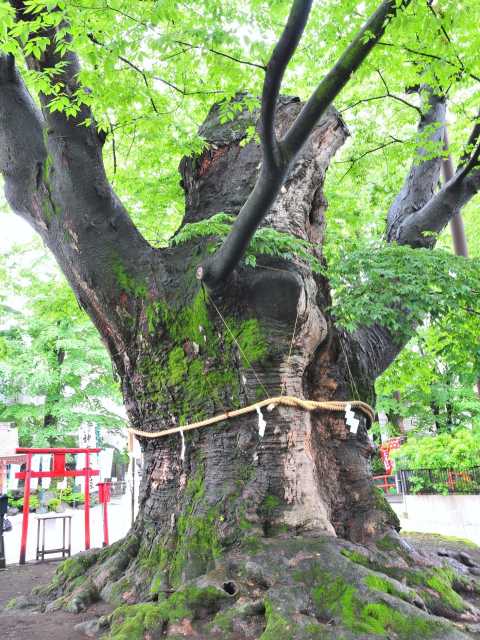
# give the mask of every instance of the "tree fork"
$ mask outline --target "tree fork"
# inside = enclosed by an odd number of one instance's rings
[[[379,40],[394,13],[409,2],[383,2],[304,107],[295,99],[278,99],[281,79],[306,23],[310,2],[294,1],[287,28],[267,69],[262,126],[254,119],[263,144],[239,145],[245,132],[221,139],[217,107],[212,108],[205,138],[221,151],[183,160],[181,168],[186,197],[185,223],[204,220],[221,210],[238,217],[232,231],[211,261],[207,260],[210,239],[197,239],[158,252],[140,236],[107,182],[101,156],[102,144],[93,124],[80,130],[77,120],[50,111],[43,95],[43,115],[35,108],[8,57],[0,63],[0,80],[7,89],[0,93],[0,168],[5,175],[11,207],[32,222],[54,254],[107,343],[122,380],[125,404],[132,423],[153,430],[255,401],[265,390],[307,398],[348,400],[355,394],[371,402],[375,378],[401,349],[385,326],[362,327],[351,335],[337,328],[328,313],[329,287],[305,259],[257,256],[256,270],[240,262],[259,224],[313,243],[312,256],[322,259],[325,201],[321,191],[328,163],[348,133],[330,103]],[[128,637],[134,622],[140,638],[145,630],[167,636],[234,637],[240,633],[228,624],[245,616],[253,618],[254,633],[267,640],[286,630],[287,638],[335,637],[337,631],[351,638],[392,634],[403,640],[418,636],[459,640],[469,635],[426,616],[425,610],[459,621],[473,613],[457,592],[477,588],[432,563],[436,571],[419,576],[408,567],[419,558],[394,535],[395,517],[372,486],[368,461],[372,452],[364,419],[355,435],[349,432],[342,416],[304,414],[290,408],[278,408],[267,420],[265,435],[259,434],[258,417],[250,416],[187,436],[185,454],[177,436],[142,444],[145,456],[139,516],[129,536],[113,548],[66,561],[48,595],[59,596],[52,606],[79,607],[101,596],[117,604],[142,599],[150,602],[119,608],[112,618],[112,637]],[[395,202],[389,239],[419,247],[434,218],[439,229],[480,187],[477,148],[442,191],[434,194],[440,158],[412,167],[402,196],[411,202],[413,191],[423,187],[421,210]],[[59,61],[52,32],[50,45],[40,62],[27,57],[28,64],[44,68],[60,61],[68,62],[61,81],[76,91],[78,62],[73,54]],[[422,121],[443,123],[444,98],[432,95]],[[245,597],[251,615],[227,605],[238,595]],[[205,296],[194,274],[200,263],[209,292]],[[39,144],[26,154],[25,128]],[[44,160],[51,156],[54,179],[45,179]],[[40,202],[52,207],[54,215],[45,218]],[[25,121],[20,123],[14,102],[20,104]],[[219,310],[236,339],[225,328],[215,309]],[[230,622],[215,616],[233,610]],[[113,266],[109,250],[121,252]],[[13,2],[23,20],[23,2]],[[43,142],[43,124],[47,123],[47,147]],[[81,118],[92,114],[82,105]],[[202,627],[205,616],[214,627]]]
[[[286,26],[280,37],[267,67],[262,95],[261,119],[262,125],[259,131],[263,150],[261,168],[254,187],[239,213],[231,231],[215,254],[197,269],[197,277],[211,288],[217,288],[224,283],[246,251],[256,229],[268,213],[289,173],[291,164],[306,142],[322,116],[382,36],[389,23],[399,10],[409,6],[410,0],[385,0],[370,17],[319,85],[280,139],[275,135],[275,106],[280,90],[282,79],[287,66],[297,47],[306,24],[311,6],[311,0],[294,0]]]

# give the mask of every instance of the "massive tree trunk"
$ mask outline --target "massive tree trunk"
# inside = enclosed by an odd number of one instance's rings
[[[179,423],[183,424],[281,394],[321,400],[373,399],[373,380],[359,380],[349,366],[345,340],[328,315],[329,292],[327,282],[300,259],[258,258],[256,268],[240,267],[222,289],[209,293],[199,287],[194,271],[210,243],[196,238],[169,251],[170,272],[161,303],[149,303],[133,375],[124,385],[131,420],[135,427],[153,431]],[[181,460],[182,443],[179,434],[151,440],[140,438],[145,454],[145,471],[140,498],[140,512],[136,527],[152,529],[157,545],[172,537],[193,533],[200,523],[186,523],[185,518],[195,505],[195,519],[202,519],[211,531],[205,533],[210,544],[222,545],[240,541],[245,536],[271,535],[279,531],[326,533],[362,541],[395,524],[387,508],[379,503],[370,483],[369,460],[372,451],[363,414],[358,434],[350,434],[344,414],[279,406],[264,414],[267,424],[264,437],[260,436],[256,412],[185,434],[186,452]],[[207,219],[219,211],[236,215],[255,182],[262,158],[258,143],[242,144],[248,115],[223,127],[218,122],[218,110],[214,107],[203,129],[211,146],[198,158],[185,158],[180,165],[186,196],[185,224]],[[264,225],[314,243],[317,260],[322,260],[325,201],[322,190],[327,164],[348,133],[335,110],[331,108],[319,124],[302,154],[298,158],[281,194]],[[285,127],[301,109],[298,100],[283,99],[278,114],[278,128]],[[194,545],[188,553],[199,556]],[[208,547],[201,552],[210,560]]]
[[[316,400],[374,400],[373,382],[402,349],[402,342],[378,323],[349,334],[338,329],[330,315],[329,283],[313,266],[322,262],[326,202],[322,191],[327,165],[348,134],[331,102],[373,48],[398,10],[410,4],[384,0],[304,105],[291,98],[278,99],[282,77],[308,19],[311,1],[294,0],[289,19],[267,66],[260,114],[243,111],[233,122],[224,124],[214,106],[201,132],[208,144],[200,157],[186,158],[180,163],[187,208],[179,237],[169,249],[153,249],[138,232],[107,180],[102,159],[103,139],[86,104],[75,117],[49,111],[48,96],[40,95],[41,111],[31,98],[10,55],[0,57],[0,166],[9,205],[35,228],[53,254],[105,342],[120,377],[128,415],[134,429],[150,433],[205,418],[278,394]],[[308,411],[277,404],[270,412],[248,414],[186,433],[140,439],[145,458],[138,519],[125,542],[66,561],[46,592],[51,607],[64,606],[77,610],[99,596],[121,605],[110,620],[114,640],[141,640],[145,637],[249,638],[347,638],[394,637],[406,640],[417,635],[439,639],[472,637],[442,622],[428,619],[426,611],[459,621],[480,620],[480,614],[457,593],[478,593],[480,588],[469,576],[471,561],[443,570],[434,559],[422,574],[411,566],[423,560],[396,537],[397,520],[383,498],[374,492],[369,471],[370,446],[366,416],[358,412],[359,430],[351,433],[342,412]],[[435,244],[430,231],[438,232],[480,188],[477,150],[442,189],[435,193],[442,159],[420,153],[388,215],[387,240],[416,247]],[[67,96],[79,93],[78,60],[71,50],[63,55],[55,48],[56,28],[46,28],[49,43],[39,59],[26,55],[30,69],[51,69],[60,62],[59,79]],[[421,86],[428,99],[419,122],[433,143],[441,139],[446,99]],[[210,218],[221,211],[237,220],[218,250]],[[33,20],[22,0],[11,0],[19,20]],[[246,140],[246,129],[253,119],[262,143]],[[255,264],[241,262],[248,247],[259,250]],[[265,228],[263,249],[251,239],[260,224]],[[292,249],[292,239],[309,241],[299,253]]]
[[[99,632],[110,627],[111,639],[180,638],[247,640],[391,637],[407,640],[420,633],[430,638],[460,640],[471,636],[427,615],[427,611],[465,624],[479,613],[457,593],[480,592],[465,567],[457,566],[466,575],[456,579],[430,558],[424,575],[410,567],[413,562],[427,563],[396,536],[397,517],[372,486],[369,459],[372,452],[365,415],[357,413],[360,423],[357,434],[350,433],[343,413],[304,410],[277,405],[271,412],[264,411],[265,435],[259,434],[259,415],[253,413],[186,433],[153,438],[139,437],[145,457],[138,518],[127,539],[102,551],[96,550],[65,563],[43,595],[48,597],[47,611],[61,606],[77,612],[99,597],[119,606],[111,617],[97,622]],[[140,281],[121,277],[119,297],[125,304],[132,295],[142,300],[128,349],[129,370],[121,372],[126,404],[133,427],[151,432],[205,418],[279,394],[319,400],[374,399],[373,385],[381,333],[364,331],[352,337],[337,330],[328,312],[330,300],[327,280],[313,271],[308,260],[258,256],[256,268],[240,266],[222,289],[206,292],[194,274],[216,239],[195,237],[168,250],[168,271],[162,278],[161,298],[148,271]],[[252,116],[245,112],[233,123],[220,126],[215,106],[202,129],[210,144],[200,157],[185,158],[180,165],[186,197],[185,225],[207,219],[220,210],[235,216],[256,178],[262,156],[257,143],[241,144]],[[333,107],[318,124],[264,225],[314,243],[315,259],[322,261],[326,201],[321,190],[329,162],[349,133]],[[277,127],[285,127],[300,109],[299,100],[283,98],[278,108]],[[421,584],[439,584],[438,590]]]

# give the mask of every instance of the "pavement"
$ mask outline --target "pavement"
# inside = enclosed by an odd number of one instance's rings
[[[131,525],[131,494],[127,491],[124,495],[112,498],[108,506],[109,544],[113,543],[126,535]],[[22,525],[22,513],[8,517],[12,525],[12,530],[4,533],[6,565],[16,564],[19,560]],[[83,508],[75,509],[67,508],[63,514],[50,513],[47,515],[68,515],[72,517],[71,522],[72,529],[71,550],[72,555],[85,549],[85,540],[84,531],[85,513]],[[90,508],[91,548],[102,546],[103,538],[103,514],[101,504]],[[62,519],[53,519],[46,522],[45,527],[45,549],[62,547]],[[37,521],[39,516],[35,513],[30,513],[28,531],[26,561],[36,560],[37,530]],[[60,557],[52,554],[45,557],[51,559]]]

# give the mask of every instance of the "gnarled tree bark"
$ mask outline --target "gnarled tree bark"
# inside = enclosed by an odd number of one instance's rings
[[[326,203],[322,188],[329,162],[349,134],[331,102],[378,41],[394,14],[409,2],[384,1],[304,106],[296,98],[278,98],[283,73],[304,29],[311,3],[306,0],[294,0],[290,18],[268,65],[261,113],[241,113],[234,123],[220,124],[218,107],[213,107],[202,131],[208,145],[200,156],[185,158],[180,165],[187,206],[182,224],[202,222],[221,210],[236,217],[231,232],[212,256],[212,239],[199,238],[162,250],[153,249],[141,236],[108,183],[102,161],[102,140],[85,105],[75,118],[48,109],[48,98],[40,95],[41,111],[29,95],[10,55],[0,57],[0,165],[10,206],[35,228],[51,251],[104,339],[120,377],[129,418],[133,426],[151,432],[206,417],[280,393],[318,400],[362,400],[374,403],[374,380],[393,360],[402,347],[386,328],[375,324],[350,334],[337,328],[329,314],[330,296],[328,281],[313,271],[310,260],[258,257],[255,270],[241,262],[255,231],[260,225],[312,243],[312,256],[321,262]],[[185,452],[179,435],[140,440],[145,456],[139,515],[128,540],[108,559],[109,550],[78,561],[83,573],[96,558],[105,561],[90,572],[83,596],[117,599],[123,593],[158,600],[186,581],[214,574],[242,577],[235,555],[271,545],[280,552],[275,575],[289,567],[289,581],[264,576],[273,557],[267,554],[259,559],[260,573],[245,564],[244,587],[253,616],[265,614],[274,634],[276,619],[270,605],[295,588],[292,568],[302,562],[297,536],[312,558],[319,555],[315,537],[328,542],[332,558],[347,576],[339,546],[331,553],[335,536],[364,544],[397,527],[397,519],[372,486],[368,460],[372,452],[363,415],[356,435],[349,432],[343,414],[278,407],[265,415],[266,434],[260,435],[256,414],[185,434]],[[415,163],[388,216],[387,239],[415,247],[433,244],[424,231],[439,231],[480,187],[476,150],[442,189],[436,193],[441,157]],[[304,594],[285,611],[289,618],[307,638],[312,615],[328,638],[328,620],[338,610],[315,608]],[[78,59],[71,53],[62,61],[52,43],[39,61],[26,56],[29,66],[42,69],[66,62],[59,78],[68,93],[77,90]],[[441,139],[445,107],[444,98],[431,94],[419,127],[438,122],[431,137]],[[379,631],[359,600],[343,627],[366,637]],[[334,574],[324,566],[311,563],[300,578],[305,592],[312,581],[329,581]],[[53,590],[75,588],[67,606],[77,606],[79,595],[67,565]],[[162,609],[160,634],[175,636],[171,614]],[[252,120],[262,140],[241,145]],[[432,637],[466,637],[436,627]],[[357,569],[355,586],[365,597],[362,570]],[[394,539],[397,561],[405,563],[403,545]],[[29,19],[22,2],[14,0],[19,19]],[[238,589],[227,580],[221,588],[232,596]],[[375,615],[386,625],[384,609],[375,609]],[[360,627],[351,621],[357,613],[365,618]],[[405,617],[414,611],[414,596]]]

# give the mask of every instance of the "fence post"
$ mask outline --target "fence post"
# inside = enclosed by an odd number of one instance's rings
[[[26,468],[24,482],[24,494],[22,514],[22,527],[21,542],[19,563],[25,565],[29,518],[30,496],[30,488],[32,465],[32,454],[28,452],[27,457]]]
[[[400,482],[401,490],[402,494],[407,494],[408,492],[408,482],[407,478],[406,471],[402,469],[400,472]]]
[[[85,548],[86,550],[90,549],[90,483],[90,455],[88,451],[85,454],[86,457],[85,462],[85,498],[84,507],[85,529]]]

